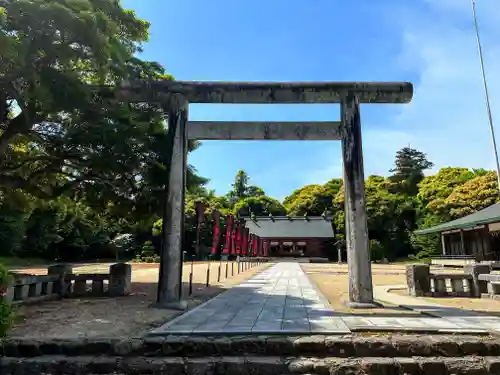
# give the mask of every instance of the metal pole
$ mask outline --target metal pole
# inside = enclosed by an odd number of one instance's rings
[[[482,53],[482,49],[479,32],[476,13],[475,4],[475,0],[471,0],[471,4],[472,8],[474,23],[476,35],[477,45],[479,56],[484,89],[487,111],[490,128],[492,139],[494,151],[497,170],[497,180],[499,192],[500,195],[500,164],[498,155],[495,135],[491,110],[489,98],[489,93],[485,74],[483,57]]]

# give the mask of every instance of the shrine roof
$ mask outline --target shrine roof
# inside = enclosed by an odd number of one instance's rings
[[[271,218],[266,216],[258,217],[245,218],[245,226],[251,231],[249,232],[257,235],[262,238],[322,238],[326,239],[335,237],[331,218],[327,217],[307,217],[301,216],[285,217],[278,216]]]
[[[500,203],[496,203],[482,210],[476,212],[467,216],[442,224],[432,227],[413,232],[418,235],[444,232],[450,230],[462,229],[466,229],[473,228],[480,225],[489,224],[497,222],[500,222]]]

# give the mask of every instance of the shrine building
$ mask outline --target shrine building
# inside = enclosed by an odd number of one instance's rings
[[[442,251],[442,255],[432,259],[432,264],[453,265],[460,265],[465,262],[471,261],[475,262],[488,261],[500,262],[500,203],[496,203],[486,208],[461,218],[429,228],[419,230],[414,232],[416,235],[440,234],[441,238]]]
[[[245,225],[250,232],[269,242],[269,257],[327,257],[334,252],[333,242],[334,236],[334,227],[331,217],[321,216],[317,217],[299,216],[254,216],[244,218]]]

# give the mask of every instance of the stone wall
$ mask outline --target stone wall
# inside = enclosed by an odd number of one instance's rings
[[[45,374],[147,374],[162,373],[176,375],[220,374],[229,375],[260,374],[272,375],[295,374],[367,375],[376,374],[500,374],[500,343],[494,338],[459,335],[448,336],[396,335],[391,337],[310,336],[302,337],[262,336],[196,337],[171,336],[162,338],[130,339],[50,340],[43,341],[23,340],[6,340],[1,344],[2,374]]]

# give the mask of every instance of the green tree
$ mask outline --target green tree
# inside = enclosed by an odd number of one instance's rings
[[[240,169],[236,174],[234,182],[231,189],[228,193],[227,196],[230,203],[233,206],[238,202],[243,199],[250,197],[255,197],[264,196],[265,192],[260,188],[249,184],[250,179],[246,172]]]
[[[413,196],[418,193],[418,184],[424,179],[424,171],[432,167],[433,163],[428,160],[425,154],[415,149],[409,147],[405,147],[396,153],[395,163],[395,167],[389,171],[394,174],[389,178],[396,186],[392,187],[399,191]]]
[[[166,150],[163,111],[154,104],[144,103],[131,104],[118,102],[104,89],[96,89],[96,85],[109,85],[129,79],[172,79],[158,63],[141,61],[135,55],[148,38],[149,23],[137,18],[134,12],[122,8],[119,1],[111,0],[60,1],[52,0],[5,1],[1,3],[3,16],[0,20],[0,45],[4,46],[0,59],[0,178],[0,186],[8,190],[20,188],[34,195],[50,198],[66,193],[85,197],[90,204],[103,206],[113,200],[115,208],[128,212],[159,207],[158,196],[165,182],[164,154]],[[190,173],[187,180],[195,185],[204,183],[194,173]]]
[[[274,216],[284,216],[286,211],[282,204],[277,200],[267,196],[260,196],[256,197],[248,197],[241,200],[236,203],[232,212],[236,215],[243,216],[249,216],[253,214],[257,216],[266,216],[270,214]]]
[[[368,223],[369,236],[370,240],[375,240],[377,244],[377,256],[389,259],[395,259],[406,256],[411,253],[410,234],[416,227],[416,200],[402,193],[395,193],[388,188],[392,185],[392,182],[381,176],[369,176],[365,183],[365,194]],[[342,187],[335,198],[338,210],[335,217],[335,223],[338,231],[344,231],[344,188]]]
[[[324,185],[307,185],[294,191],[291,195],[286,197],[283,202],[288,214],[301,216],[305,214],[316,216],[322,215],[324,212],[333,210],[333,200],[343,184],[341,179],[332,179]]]
[[[480,175],[455,188],[445,201],[445,208],[443,208],[449,212],[451,219],[462,217],[485,208],[499,201],[496,172],[489,172],[486,174]]]
[[[121,103],[101,86],[134,79],[172,79],[158,63],[139,60],[136,55],[148,39],[148,24],[115,0],[60,1],[56,0],[0,0],[0,136],[0,238],[8,238],[10,243],[1,250],[15,254],[30,249],[31,253],[46,257],[62,256],[58,248],[67,247],[66,253],[75,257],[88,256],[98,251],[104,251],[110,236],[128,230],[136,232],[150,232],[153,222],[162,213],[166,176],[165,155],[170,151],[165,147],[166,131],[163,110],[152,103]],[[187,178],[188,189],[202,193],[207,180],[197,175],[195,169],[190,165]],[[12,205],[18,197],[23,197],[27,204]],[[199,142],[189,142],[190,151],[199,146]]]
[[[424,207],[437,199],[442,200],[446,199],[450,195],[454,188],[461,185],[475,177],[475,173],[466,168],[441,168],[436,175],[426,177],[419,183],[419,191],[417,197]]]

